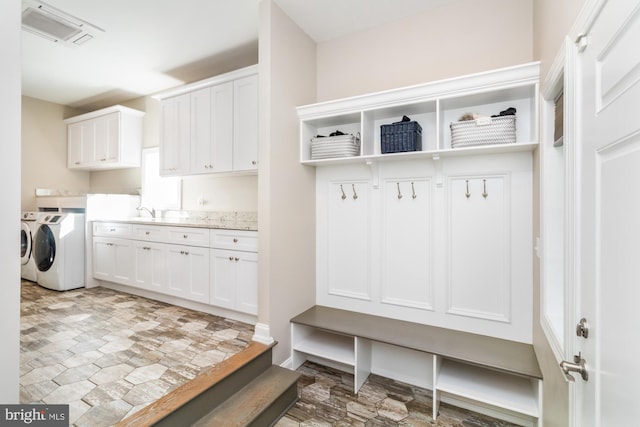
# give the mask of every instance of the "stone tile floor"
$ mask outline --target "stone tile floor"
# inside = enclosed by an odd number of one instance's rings
[[[82,289],[60,292],[45,289],[34,283],[23,280],[21,287],[21,363],[20,398],[22,403],[70,404],[70,425],[93,427],[109,426],[151,403],[178,386],[192,379],[201,372],[244,349],[253,336],[253,326],[211,315],[103,288]]]
[[[357,394],[353,394],[353,375],[310,362],[306,362],[297,370],[303,375],[298,382],[299,401],[277,422],[275,427],[413,427],[515,427],[513,424],[441,403],[437,422],[432,419],[432,396],[431,391],[371,374]]]

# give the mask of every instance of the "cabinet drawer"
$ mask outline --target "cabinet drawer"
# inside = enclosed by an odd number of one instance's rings
[[[169,231],[167,227],[160,226],[140,225],[133,225],[132,235],[135,239],[148,241],[161,242],[167,242],[169,239]]]
[[[175,227],[168,227],[168,242],[177,244],[207,247],[209,246],[209,229],[203,228]]]
[[[254,252],[257,252],[258,248],[258,233],[254,231],[224,230],[214,229],[216,230],[211,230],[211,247],[221,249],[227,249]]]
[[[122,223],[104,222],[93,222],[93,236],[110,236],[129,237],[131,234],[131,224]]]

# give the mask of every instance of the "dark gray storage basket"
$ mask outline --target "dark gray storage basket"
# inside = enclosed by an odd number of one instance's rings
[[[381,143],[381,154],[400,152],[422,151],[422,129],[419,123],[415,121],[405,121],[381,126],[381,133],[380,137]]]

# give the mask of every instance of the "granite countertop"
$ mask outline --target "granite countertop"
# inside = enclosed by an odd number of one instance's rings
[[[253,231],[258,231],[258,226],[257,221],[248,219],[225,219],[217,218],[213,219],[207,218],[162,218],[140,217],[133,217],[131,218],[107,219],[101,219],[98,221],[119,222],[150,225],[160,225],[190,227],[216,229],[242,230]]]

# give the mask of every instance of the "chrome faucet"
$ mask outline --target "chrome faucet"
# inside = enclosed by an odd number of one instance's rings
[[[156,213],[155,209],[152,208],[150,209],[146,207],[142,206],[135,208],[139,211],[143,210],[147,212],[151,215],[152,219],[156,217]]]

